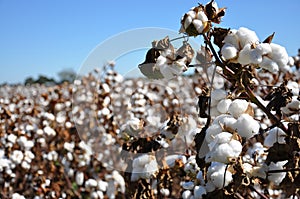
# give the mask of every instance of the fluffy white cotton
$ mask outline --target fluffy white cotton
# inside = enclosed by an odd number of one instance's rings
[[[185,190],[182,194],[182,198],[185,199],[191,199],[192,196],[192,192],[189,190]]]
[[[75,180],[76,184],[80,186],[83,184],[84,180],[84,173],[79,171],[76,173]]]
[[[186,156],[182,155],[178,155],[174,154],[176,155],[170,155],[166,156],[165,161],[166,159],[166,162],[169,167],[173,167],[175,166],[175,162],[176,160],[180,160],[185,164],[187,161]]]
[[[132,165],[133,169],[132,170],[131,181],[136,181],[140,178],[148,179],[149,178],[158,170],[158,166],[156,161],[155,156],[151,155],[144,154],[134,159]]]
[[[238,53],[238,51],[235,46],[229,43],[225,43],[222,48],[221,51],[221,53],[224,58],[224,59],[229,60],[237,57]]]
[[[279,67],[277,63],[271,59],[265,56],[264,56],[261,63],[259,65],[260,67],[269,71],[273,73],[275,73],[279,71]]]
[[[287,65],[289,58],[287,52],[285,48],[277,44],[272,43],[270,44],[272,51],[273,52],[269,54],[269,57],[277,63],[279,67],[283,67]]]
[[[206,189],[202,186],[195,186],[194,191],[194,198],[197,199],[201,199],[204,197],[202,196],[206,194]]]
[[[222,131],[222,130],[221,126],[217,124],[214,124],[210,126],[206,131],[205,140],[208,142],[206,143],[211,143],[215,138],[216,135],[221,133]]]
[[[247,44],[239,53],[238,59],[237,60],[240,64],[245,65],[250,64],[251,62],[251,44]]]
[[[126,124],[124,124],[121,128],[121,132],[124,133],[122,132],[129,134],[127,135],[136,136],[143,128],[143,121],[142,121],[139,119],[134,117],[129,120],[128,120]]]
[[[226,170],[226,164],[221,163],[217,162],[212,162],[211,166],[209,167],[207,172],[208,180],[210,180],[214,185],[218,189],[226,186],[231,182],[233,178],[232,179],[232,174],[230,171]],[[225,174],[225,170],[226,172],[226,176]]]
[[[210,152],[206,155],[205,161],[208,162],[212,162],[212,161],[225,163],[229,163],[232,158],[236,159],[240,154],[242,150],[242,146],[240,142],[236,140],[232,139],[232,134],[227,132],[222,132],[215,137],[214,141],[212,141],[209,145]]]
[[[232,100],[230,99],[222,99],[222,101],[221,99],[217,105],[217,110],[222,114],[224,114],[228,112],[229,107],[232,102]]]
[[[236,33],[237,33],[237,30],[235,29],[231,29],[224,39],[224,43],[226,44],[230,44],[236,48],[236,49],[240,49],[239,39]]]
[[[243,27],[241,27],[236,33],[237,36],[239,40],[240,46],[244,47],[246,44],[250,44],[257,43],[259,40],[255,32],[247,28]]]
[[[286,134],[283,130],[277,127],[276,127],[272,129],[268,132],[268,134],[265,139],[264,142],[264,146],[270,147],[274,145],[274,143],[285,144],[286,142],[285,140]]]
[[[279,185],[285,177],[286,176],[286,172],[282,172],[278,173],[269,173],[268,179],[276,185]],[[269,171],[272,170],[282,170],[284,165],[289,161],[287,160],[283,161],[280,161],[276,163],[272,162],[270,163],[269,167]]]
[[[190,181],[186,182],[181,182],[180,184],[183,188],[184,189],[192,190],[194,187],[194,182]]]
[[[234,99],[230,105],[229,104],[228,112],[235,118],[237,118],[246,111],[249,105],[249,102],[245,101],[247,100],[239,99],[235,99],[235,101]]]
[[[237,120],[234,126],[240,136],[244,137],[247,139],[248,139],[254,135],[259,133],[259,129],[260,127],[259,123],[255,120],[254,119],[254,118],[247,114],[242,114]]]

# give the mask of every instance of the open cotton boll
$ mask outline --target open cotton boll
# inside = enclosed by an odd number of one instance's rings
[[[135,181],[139,179],[140,178],[148,179],[149,178],[158,170],[158,166],[156,161],[155,156],[146,154],[144,154],[134,159],[132,165],[133,169],[132,170],[131,181]]]
[[[269,54],[269,57],[277,63],[279,67],[283,67],[287,65],[289,58],[287,52],[285,48],[277,44],[272,43],[270,44],[272,51],[273,52]]]
[[[228,112],[228,109],[230,105],[232,102],[232,100],[230,99],[222,99],[217,105],[217,109],[220,113],[224,114]]]
[[[206,189],[202,186],[195,186],[194,191],[194,198],[197,199],[201,199],[204,197],[202,196],[206,194]]]
[[[264,146],[270,147],[274,145],[274,143],[278,142],[280,144],[285,144],[286,142],[285,140],[286,134],[283,130],[277,127],[276,127],[272,129],[268,132],[268,134],[265,139],[264,142]]]
[[[288,81],[287,86],[288,89],[292,89],[291,90],[294,96],[298,96],[299,92],[299,84],[295,81]]]
[[[214,184],[216,188],[221,188],[226,186],[231,182],[233,178],[232,179],[232,174],[230,171],[226,170],[226,164],[218,162],[212,162],[211,166],[208,168],[207,175],[209,180]],[[226,172],[226,176],[225,174],[225,170]]]
[[[233,45],[236,49],[240,49],[240,47],[238,37],[236,33],[237,33],[237,30],[233,29],[231,29],[228,33],[224,39],[224,43],[227,44],[227,43]]]
[[[287,172],[281,172],[279,173],[269,173],[268,179],[276,185],[279,185],[285,177]],[[269,167],[269,171],[272,170],[282,170],[284,165],[289,161],[287,160],[283,161],[280,161],[276,163],[272,162],[270,163]]]
[[[238,52],[237,48],[233,45],[229,43],[225,43],[222,48],[221,51],[221,53],[225,60],[229,60],[237,57]]]
[[[165,159],[167,164],[169,167],[173,167],[175,166],[175,162],[176,160],[180,160],[185,164],[187,161],[186,156],[182,155],[167,155]]]
[[[213,90],[211,94],[211,98],[215,100],[220,101],[220,100],[225,98],[227,94],[227,92],[225,90],[221,89],[217,89]]]
[[[206,143],[210,143],[216,138],[214,137],[222,132],[222,130],[221,126],[217,124],[214,124],[210,126],[206,131],[205,140],[208,142]]]
[[[189,190],[185,190],[182,194],[182,198],[185,199],[191,199],[192,195],[193,196],[191,191]]]
[[[238,60],[237,58],[238,63],[243,64],[241,65],[246,65],[251,63],[251,44],[246,44],[244,47],[239,53]]]
[[[202,33],[203,29],[204,31],[204,26],[202,21],[197,19],[194,19],[193,22],[192,22],[195,28],[198,32],[198,33]]]
[[[237,36],[239,40],[241,46],[243,47],[247,44],[250,44],[257,43],[259,40],[255,32],[247,28],[243,27],[241,27],[236,33]]]
[[[265,56],[264,56],[261,63],[259,65],[260,67],[269,71],[273,73],[275,73],[279,71],[279,67],[277,63],[271,59]]]
[[[269,43],[258,43],[260,44],[256,45],[256,49],[261,55],[265,55],[271,53],[272,51],[272,49]]]
[[[237,99],[233,100],[228,109],[228,112],[235,118],[237,118],[246,111],[249,105],[249,102],[245,101],[247,100],[240,99]]]
[[[193,21],[193,17],[190,15],[188,16],[187,16],[184,22],[184,29],[187,29],[192,22]],[[194,13],[194,15],[196,14],[192,11],[189,11]]]
[[[242,146],[240,142],[232,139],[232,134],[227,132],[222,132],[216,136],[215,140],[209,144],[210,151],[206,156],[205,160],[206,162],[210,162],[214,161],[219,162],[228,163],[230,158],[237,158],[240,154],[242,150]]]
[[[237,120],[234,126],[240,136],[244,137],[247,139],[248,139],[254,135],[259,133],[259,129],[260,127],[259,123],[255,120],[250,115],[246,114],[242,114]]]
[[[207,15],[202,11],[201,11],[199,12],[198,12],[196,17],[194,18],[201,20],[203,22],[208,21]]]
[[[242,150],[242,146],[240,142],[236,140],[232,140],[228,143],[225,143],[218,145],[215,146],[207,155],[205,159],[206,162],[211,162],[213,161],[225,163],[229,163],[230,161],[230,159],[234,159],[238,158]]]

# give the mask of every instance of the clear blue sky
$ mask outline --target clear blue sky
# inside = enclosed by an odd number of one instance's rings
[[[0,0],[0,83],[7,82],[12,83],[23,82],[26,77],[32,76],[36,78],[39,74],[44,74],[50,77],[56,77],[56,73],[66,68],[72,68],[77,71],[91,51],[100,43],[108,38],[121,32],[144,27],[158,27],[179,30],[181,16],[193,6],[197,5],[199,1],[193,0],[156,0],[148,1],[140,0],[120,1],[112,0],[108,1],[100,0],[25,0]],[[228,9],[221,25],[225,27],[238,28],[242,26],[255,30],[259,37],[263,39],[273,32],[277,32],[273,41],[285,46],[290,55],[295,55],[300,47],[300,31],[299,22],[300,0],[283,1],[279,0],[221,0],[217,3],[221,7],[226,6]],[[207,1],[199,2],[205,4]]]

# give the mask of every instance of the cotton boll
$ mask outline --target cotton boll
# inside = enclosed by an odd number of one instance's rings
[[[226,170],[226,164],[221,163],[217,162],[212,162],[211,166],[208,169],[207,174],[208,178],[216,187],[217,188],[222,188],[224,184],[224,187],[228,185],[232,180],[232,174],[230,171]],[[225,176],[225,181],[224,180],[224,174]],[[225,174],[225,170],[226,172],[226,176]]]
[[[279,71],[279,67],[277,63],[271,59],[267,57],[264,56],[261,63],[259,65],[260,67],[269,71],[273,73],[275,73]]]
[[[259,40],[255,32],[244,27],[243,27],[239,28],[239,29],[236,34],[240,42],[240,44],[243,48],[246,44],[252,44],[258,42]]]
[[[198,33],[202,33],[204,29],[204,26],[202,21],[197,19],[194,19],[192,23],[193,23],[194,26]]]
[[[220,113],[224,114],[228,112],[228,109],[230,105],[232,102],[232,100],[230,99],[223,99],[218,103],[217,108],[217,109]]]
[[[240,142],[236,140],[227,140],[229,138],[227,135],[227,138],[224,138],[224,142],[222,141],[224,143],[219,143],[215,144],[211,150],[207,155],[205,161],[208,162],[214,161],[218,162],[229,163],[230,159],[234,159],[238,158],[242,150],[242,146]],[[230,139],[231,139],[232,135],[231,135]],[[220,135],[224,133],[219,134]],[[213,143],[212,141],[211,145]]]
[[[203,172],[200,170],[197,174],[196,178],[197,178],[198,181],[199,179],[200,184],[203,185],[205,184],[205,181],[203,177]]]
[[[187,161],[186,156],[182,155],[167,155],[165,159],[167,164],[169,167],[173,167],[175,166],[175,162],[176,160],[180,160],[185,164]]]
[[[186,13],[186,14],[192,18],[193,19],[197,18],[196,17],[196,13],[192,8],[191,10]]]
[[[268,179],[276,185],[279,185],[285,177],[286,176],[286,172],[282,172],[278,173],[269,173]],[[284,165],[289,161],[287,160],[283,161],[280,161],[276,163],[272,162],[270,163],[269,167],[269,171],[272,170],[282,170]]]
[[[286,66],[288,62],[289,58],[285,48],[277,44],[271,43],[270,45],[272,49],[272,53],[269,54],[270,58],[275,61],[278,65],[280,67]]]
[[[288,89],[292,89],[291,90],[294,96],[298,96],[299,92],[299,84],[295,81],[288,81],[287,86]]]
[[[180,185],[184,188],[182,189],[192,190],[194,187],[194,182],[190,181],[186,182],[181,182]]]
[[[239,53],[238,59],[237,60],[240,64],[245,65],[250,64],[252,60],[251,59],[251,44],[247,44]]]
[[[236,99],[234,100],[233,100],[228,109],[228,112],[235,118],[237,118],[246,111],[249,105],[249,104],[246,100],[240,99]]]
[[[233,45],[236,49],[240,49],[240,47],[238,37],[236,34],[237,32],[237,30],[233,29],[231,29],[228,33],[224,39],[224,43],[226,44],[227,43]]]
[[[233,132],[235,130],[235,126],[234,126],[237,120],[235,118],[231,117],[228,117],[224,118],[224,119],[222,123],[224,127],[227,131]]]
[[[144,154],[134,159],[133,162],[132,166],[133,168],[131,177],[131,181],[135,181],[139,179],[140,178],[148,179],[149,178],[158,170],[158,166],[156,161],[155,156]]]
[[[81,186],[83,184],[84,180],[84,173],[82,172],[77,172],[75,177],[75,181],[77,185]]]
[[[285,140],[286,134],[283,130],[277,127],[274,128],[269,131],[267,136],[264,141],[264,146],[270,147],[274,145],[274,143],[285,144],[286,142]]]
[[[252,50],[251,49],[250,57],[251,63],[254,64],[258,64],[262,62],[262,53],[256,48]]]
[[[256,50],[262,55],[264,55],[268,54],[272,52],[272,49],[269,43],[261,43],[256,46]]]
[[[246,114],[242,114],[237,120],[237,121],[234,126],[240,136],[244,137],[247,139],[248,139],[254,135],[259,133],[259,127],[260,129],[259,123],[255,120],[250,115]]]
[[[227,94],[227,92],[225,90],[221,89],[216,89],[212,91],[211,96],[212,99],[217,101],[221,101],[220,100],[225,98]]]
[[[182,194],[182,198],[185,199],[191,199],[192,196],[192,192],[189,190],[185,190]]]
[[[186,17],[184,23],[184,29],[187,29],[189,27],[193,20],[193,16],[192,18],[190,15]]]
[[[214,124],[210,126],[206,131],[205,140],[208,142],[206,143],[211,143],[215,138],[216,135],[221,133],[222,131],[222,130],[221,126],[217,124]]]
[[[229,60],[237,57],[238,51],[235,46],[229,43],[225,43],[221,50],[221,53],[225,60]]]
[[[194,198],[197,199],[202,199],[203,195],[207,194],[206,193],[206,189],[202,186],[195,186],[194,191]]]
[[[197,13],[196,19],[198,19],[202,21],[203,22],[209,21],[208,20],[207,15],[202,11],[201,11]]]

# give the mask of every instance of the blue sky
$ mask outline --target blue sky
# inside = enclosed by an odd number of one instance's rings
[[[178,31],[180,26],[180,19],[183,14],[200,1],[192,0],[154,0],[150,1],[132,0],[128,1],[80,0],[28,0],[24,1],[18,0],[0,0],[0,83],[7,82],[12,83],[23,82],[26,77],[31,76],[36,78],[40,73],[54,78],[58,72],[66,68],[72,68],[78,72],[88,56],[97,46],[113,36],[123,32],[138,28],[151,27],[165,28],[171,30]],[[221,0],[217,2],[220,8],[224,6],[228,8],[221,26],[225,27],[238,28],[242,26],[255,30],[261,41],[273,32],[276,32],[273,42],[285,46],[290,55],[295,55],[300,47],[300,31],[299,20],[300,0],[283,1],[279,0],[253,0],[249,1],[243,0]],[[127,65],[121,67],[123,72],[134,68],[144,57],[135,57],[144,55],[143,53],[124,55],[118,64]],[[99,54],[100,60],[104,63],[106,59]],[[207,1],[199,2],[205,4]]]

